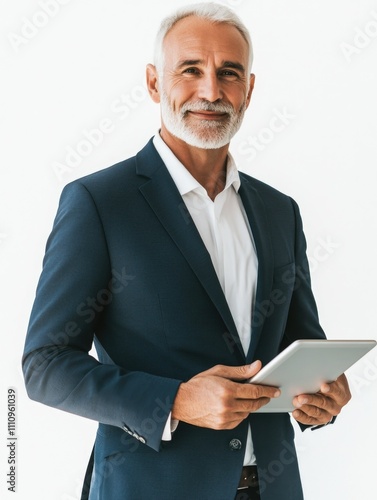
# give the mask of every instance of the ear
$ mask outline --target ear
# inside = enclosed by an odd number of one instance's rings
[[[158,76],[156,67],[152,64],[148,64],[146,68],[146,76],[147,86],[149,94],[154,102],[156,103],[160,103],[159,84]]]
[[[249,84],[249,88],[246,100],[246,108],[249,106],[252,94],[254,88],[255,78],[255,74],[251,74],[250,77]]]

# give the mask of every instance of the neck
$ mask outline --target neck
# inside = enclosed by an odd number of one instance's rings
[[[162,138],[179,160],[191,174],[206,190],[209,197],[214,200],[217,194],[224,189],[226,180],[226,173],[227,157],[229,145],[224,146],[218,149],[202,149],[191,146],[169,133],[163,125],[160,133]]]

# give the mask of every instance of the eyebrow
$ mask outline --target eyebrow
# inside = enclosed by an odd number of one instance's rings
[[[205,61],[197,59],[196,60],[190,59],[187,60],[183,60],[178,63],[177,68],[179,69],[183,67],[188,66],[201,64]]]
[[[243,73],[245,73],[245,67],[240,63],[232,61],[223,61],[221,65],[221,68],[230,68],[235,69]],[[199,59],[186,59],[188,60],[183,60],[178,63],[177,68],[177,69],[181,69],[188,66],[192,66],[204,64],[204,61]]]
[[[232,68],[238,70],[243,73],[245,73],[245,68],[241,63],[230,61],[224,61],[222,65],[223,68]]]

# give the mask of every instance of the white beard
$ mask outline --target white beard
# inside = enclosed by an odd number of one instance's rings
[[[230,104],[222,103],[217,104],[202,100],[184,103],[179,111],[174,112],[170,104],[168,96],[163,89],[161,97],[161,110],[162,120],[167,130],[174,136],[182,140],[192,146],[203,149],[218,149],[228,144],[232,138],[240,128],[246,108],[245,102],[237,113]],[[228,116],[221,121],[213,120],[196,120],[195,126],[188,122],[188,111],[210,111],[223,113],[227,113]]]

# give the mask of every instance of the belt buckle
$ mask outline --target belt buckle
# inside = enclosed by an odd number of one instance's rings
[[[256,469],[256,467],[252,466],[247,466],[243,467],[242,473],[237,490],[244,490],[250,488],[254,488],[258,487],[258,477]]]

